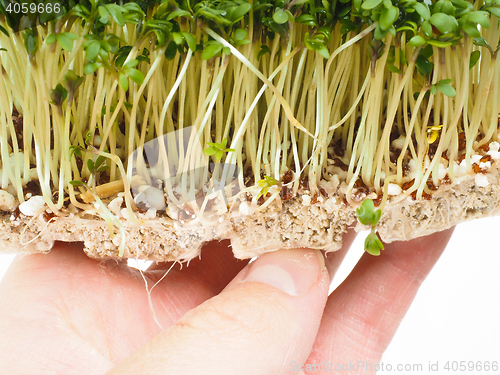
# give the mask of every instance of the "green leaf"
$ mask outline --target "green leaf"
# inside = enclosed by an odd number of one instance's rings
[[[288,16],[286,12],[282,9],[277,9],[273,15],[273,20],[278,24],[283,24],[287,22],[288,22]]]
[[[77,180],[73,180],[69,182],[71,185],[76,187],[79,186],[86,186],[84,185],[86,184],[81,181]]]
[[[442,13],[436,13],[431,16],[429,20],[431,24],[437,28],[440,32],[444,34],[451,33],[455,32],[458,28],[458,24],[455,18],[449,15]]]
[[[129,86],[129,83],[128,78],[124,73],[120,73],[119,76],[119,81],[120,85],[124,91],[127,91]]]
[[[418,36],[415,36],[408,41],[408,44],[413,47],[417,48],[427,43],[425,39],[421,36],[417,35]]]
[[[191,18],[191,14],[187,11],[180,9],[170,12],[166,19],[168,21],[178,17],[187,17]]]
[[[271,52],[270,47],[264,44],[262,44],[260,49],[257,55],[257,59],[260,60],[260,59],[264,54],[268,53],[270,54]]]
[[[362,2],[361,8],[365,10],[369,10],[374,8],[378,6],[378,5],[382,3],[382,0],[366,0]]]
[[[481,27],[485,28],[489,28],[490,26],[489,17],[488,12],[482,11],[475,11],[467,14],[467,21],[479,24]]]
[[[88,170],[91,172],[89,173],[94,173],[95,166],[94,165],[93,161],[90,159],[87,160],[87,164]]]
[[[34,56],[38,48],[37,41],[37,40],[34,33],[31,29],[27,29],[23,34],[24,45],[26,50],[30,56]]]
[[[209,59],[210,59],[219,53],[222,49],[222,44],[218,43],[213,43],[215,44],[210,44],[207,46],[205,48],[202,53],[202,59],[208,60]]]
[[[426,37],[431,38],[433,34],[432,26],[430,22],[428,21],[426,21],[421,24],[422,31]]]
[[[475,66],[478,61],[480,57],[480,51],[473,51],[470,56],[469,69],[471,69]]]
[[[498,18],[500,18],[500,8],[494,7],[489,7],[486,9]]]
[[[438,81],[436,84],[437,89],[438,89],[445,95],[449,97],[455,97],[456,93],[455,89],[448,83],[446,82],[442,82],[446,80],[441,80],[443,81]]]
[[[97,57],[99,53],[101,48],[101,44],[97,41],[96,40],[92,40],[87,44],[86,49],[84,46],[84,48],[86,52],[86,60],[94,62]]]
[[[244,3],[238,6],[229,8],[226,9],[226,18],[230,20],[232,24],[233,24],[241,20],[250,10],[252,6],[250,3]]]
[[[61,84],[58,84],[55,88],[50,91],[50,97],[53,103],[56,105],[60,107],[66,98],[67,98],[68,92]]]
[[[96,160],[94,166],[94,168],[98,168],[105,162],[106,158],[104,156],[100,155],[99,155]]]
[[[105,6],[99,6],[98,8],[98,12],[101,18],[100,20],[103,24],[107,24],[109,21],[109,13]]]
[[[389,8],[384,7],[381,13],[379,20],[379,24],[381,29],[385,31],[389,29],[397,19],[399,15],[399,9],[393,6]]]
[[[376,256],[380,255],[380,250],[384,250],[384,247],[375,232],[372,231],[367,237],[365,240],[365,251],[369,253],[371,255]]]
[[[167,60],[171,60],[174,58],[178,51],[177,46],[173,41],[171,41],[166,48],[164,54]]]
[[[430,39],[426,42],[430,45],[435,46],[441,48],[448,47],[452,45],[452,41],[443,41],[435,39]]]
[[[387,65],[388,70],[392,72],[393,73],[401,74],[403,72],[394,65],[390,64]]]
[[[430,91],[432,95],[436,95],[437,91],[436,85],[431,85],[430,90]]]
[[[57,40],[63,50],[70,51],[73,49],[73,43],[70,37],[71,36],[66,35],[69,33],[62,33],[57,35]]]
[[[83,82],[84,78],[77,75],[74,71],[70,70],[68,70],[64,75],[64,81],[66,89],[71,93],[74,94],[78,88]]]
[[[0,25],[0,31],[8,37],[10,37],[9,33],[8,32],[4,27]]]
[[[123,17],[122,10],[120,6],[116,4],[107,4],[106,7],[107,10],[114,20],[119,26],[123,26],[125,25],[125,21]]]
[[[413,6],[417,13],[425,20],[429,20],[431,16],[428,6],[424,3],[420,3],[418,2],[413,5]]]
[[[315,17],[313,15],[307,14],[303,14],[301,15],[295,19],[295,22],[303,24],[307,26],[317,26],[317,22]]]
[[[139,85],[143,83],[144,79],[144,76],[141,71],[140,71],[136,69],[127,69],[125,72],[126,75],[134,82]],[[120,77],[120,81],[121,83],[121,79]]]
[[[101,172],[111,169],[110,168],[110,167],[106,165],[104,166],[103,166],[96,170],[96,172],[102,173]]]
[[[96,160],[94,166],[94,168],[99,168],[103,162],[104,163],[106,160],[106,158],[104,156],[100,155],[99,155]]]
[[[49,45],[53,44],[56,40],[57,39],[56,34],[52,33],[50,33],[45,40],[45,42],[48,46]]]
[[[389,30],[382,30],[382,27],[381,29],[380,24],[378,24],[374,32],[374,36],[376,40],[382,40],[388,34]]]
[[[245,39],[248,34],[247,30],[240,28],[238,28],[234,33],[234,39],[235,41],[239,41]]]
[[[323,58],[328,59],[330,58],[330,54],[327,47],[323,45],[318,49],[316,50]]]
[[[431,52],[433,48],[429,45],[428,46],[424,48],[423,48],[421,52],[417,58],[416,65],[419,72],[424,76],[429,77],[432,72],[434,68],[434,64],[428,60],[428,57],[426,57],[426,52],[425,54],[427,47],[430,47]]]
[[[70,159],[72,158],[73,154],[79,157],[83,157],[82,156],[81,148],[78,146],[73,146],[75,145],[71,146],[70,147]]]
[[[482,36],[481,35],[478,29],[476,24],[469,22],[466,23],[462,25],[462,29],[470,36],[474,38],[478,38]]]
[[[364,225],[369,225],[373,226],[377,224],[377,221],[375,221],[375,217],[374,210],[375,212],[373,200],[369,199],[365,199],[362,203],[360,207],[356,210],[356,214],[359,221]]]
[[[137,59],[132,59],[130,60],[126,63],[125,64],[123,67],[124,68],[135,68],[138,64],[139,63]]]
[[[205,154],[209,156],[214,155],[217,151],[218,150],[213,147],[210,147],[204,150],[204,152]]]
[[[188,46],[191,51],[194,52],[196,51],[196,41],[194,37],[191,33],[187,32],[181,32],[181,33],[185,39]]]
[[[487,47],[489,49],[491,49],[490,45],[489,45],[483,37],[477,37],[479,38],[474,38],[474,44],[478,46]]]
[[[175,32],[173,33],[172,34],[172,38],[174,42],[178,45],[182,45],[184,43],[184,39],[182,35],[182,34]]]
[[[95,72],[97,70],[102,66],[102,63],[98,63],[92,62],[94,63],[89,63],[84,66],[84,73],[87,74],[91,74]]]

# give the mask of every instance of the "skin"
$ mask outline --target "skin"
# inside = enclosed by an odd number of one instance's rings
[[[343,250],[328,255],[324,263],[322,253],[305,249],[283,250],[264,255],[250,264],[233,258],[228,241],[210,243],[202,250],[203,258],[191,261],[188,267],[176,265],[152,291],[151,298],[156,317],[163,329],[156,323],[149,305],[143,278],[137,270],[127,267],[126,262],[100,262],[87,258],[80,244],[57,243],[49,254],[17,256],[0,285],[0,373],[13,374],[231,374],[304,374],[298,366],[305,363],[364,361],[378,364],[423,281],[444,250],[453,229],[410,241],[387,244],[380,257],[365,254],[345,281],[328,296],[329,283],[354,238],[353,232],[346,233]],[[171,264],[152,265],[145,274],[149,288],[165,274]]]

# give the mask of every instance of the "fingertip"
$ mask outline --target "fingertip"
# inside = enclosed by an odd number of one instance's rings
[[[155,338],[152,342],[121,365],[129,369],[146,361],[152,374],[161,373],[161,369],[168,368],[174,372],[181,369],[180,364],[184,373],[236,373],[240,374],[271,373],[280,373],[292,360],[304,362],[310,352],[318,330],[328,293],[329,277],[321,252],[308,249],[295,249],[291,250],[281,250],[263,255],[243,269],[236,277],[220,294],[187,313],[174,325]],[[220,361],[220,354],[224,352],[224,361]],[[189,361],[189,358],[197,358],[197,362]]]

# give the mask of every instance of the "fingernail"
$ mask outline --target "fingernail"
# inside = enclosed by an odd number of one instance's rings
[[[265,254],[250,264],[247,276],[244,281],[261,282],[277,288],[287,293],[287,294],[296,296],[305,293],[320,278],[325,266],[323,255],[318,250],[300,249],[291,249],[289,250],[281,250]]]

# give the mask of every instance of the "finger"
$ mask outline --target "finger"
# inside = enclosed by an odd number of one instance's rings
[[[439,233],[405,242],[396,242],[385,245],[385,250],[378,258],[365,253],[350,275],[329,297],[319,332],[312,352],[307,362],[308,364],[319,363],[326,360],[337,365],[346,365],[360,361],[366,363],[378,363],[414,298],[421,284],[441,255],[453,231],[451,229]],[[372,373],[369,369],[357,368],[359,374]]]
[[[231,250],[229,241],[211,241],[202,248],[200,258],[196,258],[184,264],[162,263],[154,264],[143,274],[148,286],[151,307],[159,324],[162,328],[166,328],[175,323],[182,315],[209,299],[220,293],[248,262],[248,260],[239,260],[235,259]]]
[[[203,374],[283,374],[290,373],[289,363],[293,360],[305,360],[311,350],[320,322],[328,291],[329,277],[320,252],[306,249],[282,250],[266,254],[247,266],[228,286],[222,293],[187,313],[178,323],[163,332],[113,370],[108,374],[163,374],[167,368],[170,373]]]
[[[168,275],[162,281],[163,284],[171,284],[174,279],[178,281],[181,278],[193,283],[198,284],[202,289],[207,290],[207,299],[221,292],[224,287],[246,266],[249,260],[240,260],[235,258],[232,252],[229,239],[222,241],[211,241],[204,245],[201,251],[200,257],[193,259],[186,264],[175,264],[172,268],[172,262],[156,263],[149,267],[145,274],[153,280],[157,281],[164,276],[166,271],[170,270]]]
[[[347,232],[343,235],[342,242],[342,246],[340,250],[330,253],[325,254],[325,262],[328,272],[332,281],[338,269],[342,263],[357,234],[353,227],[348,227]]]

